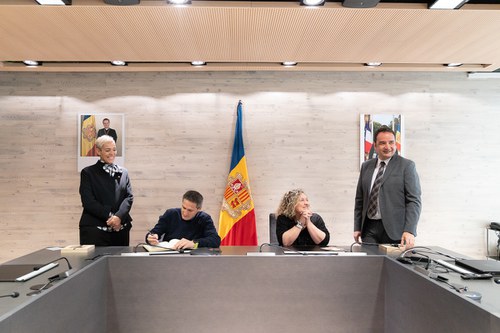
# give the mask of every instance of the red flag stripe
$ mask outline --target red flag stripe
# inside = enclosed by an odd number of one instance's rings
[[[221,240],[221,245],[225,246],[230,245],[234,245],[236,239],[238,245],[245,246],[252,246],[257,244],[257,236],[255,224],[255,214],[253,209],[250,211],[235,224],[233,226],[228,234]]]

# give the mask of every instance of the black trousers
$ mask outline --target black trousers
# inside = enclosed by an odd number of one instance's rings
[[[363,243],[382,244],[399,244],[401,240],[394,240],[390,238],[387,234],[383,225],[382,220],[373,220],[366,217],[364,222],[363,227],[361,238]]]
[[[80,245],[110,246],[129,246],[129,242],[130,226],[118,232],[109,232],[101,230],[94,226],[88,226],[82,227],[81,225],[80,230]]]

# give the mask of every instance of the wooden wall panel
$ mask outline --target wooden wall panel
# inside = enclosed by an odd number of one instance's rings
[[[416,161],[423,188],[423,208],[417,241],[419,245],[438,245],[477,257],[485,255],[485,227],[488,222],[500,219],[497,209],[500,196],[499,154],[497,140],[500,121],[500,80],[471,80],[461,73],[349,73],[205,72],[200,73],[59,73],[1,73],[0,81],[0,263],[46,246],[60,246],[78,243],[78,223],[81,212],[77,166],[77,116],[79,112],[125,114],[126,144],[126,166],[130,172],[134,193],[132,244],[137,244],[166,208],[179,206],[182,193],[188,189],[198,189],[205,197],[205,209],[218,224],[218,215],[227,174],[233,141],[236,104],[241,99],[244,103],[244,136],[248,166],[256,210],[259,242],[268,242],[268,214],[275,211],[284,192],[300,186],[308,193],[313,209],[322,215],[333,235],[331,245],[348,245],[352,243],[352,225],[355,188],[359,171],[359,113],[403,113],[406,126],[406,156]]]

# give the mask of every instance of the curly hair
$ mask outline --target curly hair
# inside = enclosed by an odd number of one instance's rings
[[[296,206],[299,199],[300,195],[304,193],[305,192],[301,189],[295,189],[289,191],[285,193],[282,199],[277,212],[277,216],[282,215],[283,215],[291,219],[295,219],[295,206]]]

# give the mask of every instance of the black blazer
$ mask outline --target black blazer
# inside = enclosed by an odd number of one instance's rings
[[[79,225],[82,226],[106,226],[106,222],[111,213],[119,217],[122,224],[129,223],[129,229],[132,219],[129,213],[132,206],[133,200],[132,190],[127,170],[122,168],[123,172],[115,174],[112,178],[103,168],[104,164],[99,161],[95,164],[85,168],[81,171],[81,180],[79,190],[82,202],[83,210]]]
[[[104,128],[102,128],[98,130],[97,138],[98,137],[100,137],[104,135],[108,135],[112,137],[114,140],[116,144],[117,141],[117,134],[115,130],[111,128],[108,129],[107,134]]]

